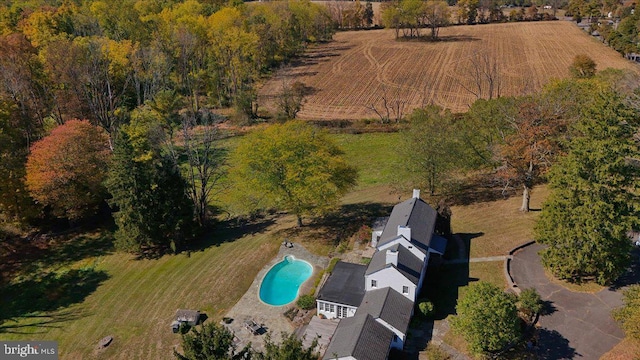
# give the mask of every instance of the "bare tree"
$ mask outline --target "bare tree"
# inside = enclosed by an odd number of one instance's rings
[[[206,224],[208,217],[208,206],[213,192],[225,173],[226,165],[222,151],[214,146],[218,135],[214,122],[215,116],[205,111],[201,116],[201,126],[197,125],[196,116],[192,113],[183,117],[182,130],[184,149],[188,161],[186,169],[188,184],[188,194],[194,205],[195,217],[200,225]]]
[[[389,123],[393,119],[396,123],[403,119],[406,106],[408,100],[400,98],[398,90],[393,96],[389,95],[385,86],[383,86],[383,93],[379,100],[381,102],[381,106],[376,103],[372,103],[366,107],[376,113],[382,124]]]
[[[282,77],[282,89],[277,98],[277,103],[279,114],[279,116],[289,119],[295,119],[297,115],[301,110],[308,92],[307,88],[304,83],[295,80],[295,77],[286,75]]]
[[[489,99],[501,97],[501,89],[502,81],[500,68],[497,59],[486,51],[480,51],[474,53],[469,57],[466,72],[462,78],[465,79],[472,79],[472,85],[470,86],[459,80],[459,84],[467,91],[474,95],[478,99]]]

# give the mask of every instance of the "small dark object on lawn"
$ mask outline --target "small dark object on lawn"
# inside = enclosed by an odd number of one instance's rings
[[[99,341],[98,348],[105,348],[110,345],[113,340],[113,336],[106,336]]]

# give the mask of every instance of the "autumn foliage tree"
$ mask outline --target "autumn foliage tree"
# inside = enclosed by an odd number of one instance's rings
[[[509,182],[522,186],[523,192],[521,211],[529,211],[530,192],[533,187],[547,171],[560,151],[559,135],[564,131],[566,125],[562,118],[539,102],[531,100],[526,100],[520,104],[517,115],[509,121],[512,131],[505,139],[499,150],[503,163],[499,174]]]
[[[108,137],[104,131],[84,120],[71,120],[51,131],[50,135],[35,143],[31,147],[26,166],[26,185],[32,197],[41,204],[50,207],[54,215],[72,220],[76,220],[94,214],[99,204],[104,198],[105,192],[102,184],[106,175],[107,165],[110,154],[108,143]]]

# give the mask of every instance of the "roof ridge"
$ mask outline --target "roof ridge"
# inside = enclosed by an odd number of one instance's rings
[[[361,327],[359,332],[358,330],[358,335],[355,342],[353,344],[353,349],[351,350],[351,354],[353,354],[362,337],[363,336],[365,327],[369,317],[373,318],[369,313],[365,313],[364,316],[364,321],[362,325],[362,329]]]

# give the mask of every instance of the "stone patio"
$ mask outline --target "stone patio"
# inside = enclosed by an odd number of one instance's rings
[[[234,320],[230,324],[224,325],[234,332],[238,339],[237,344],[239,350],[246,344],[251,343],[253,349],[260,351],[264,350],[264,340],[267,332],[271,335],[272,340],[279,340],[282,332],[292,333],[295,329],[293,324],[283,314],[289,309],[295,306],[295,302],[282,306],[271,306],[259,300],[259,291],[262,280],[271,267],[281,261],[286,255],[292,255],[297,259],[306,261],[314,266],[313,275],[300,287],[299,294],[306,294],[311,290],[316,275],[328,266],[329,261],[327,257],[318,256],[309,252],[301,245],[294,243],[293,247],[289,248],[282,245],[276,257],[260,271],[247,291],[243,296],[225,316]],[[252,320],[263,327],[263,331],[256,335],[245,328],[244,324],[245,320]]]

